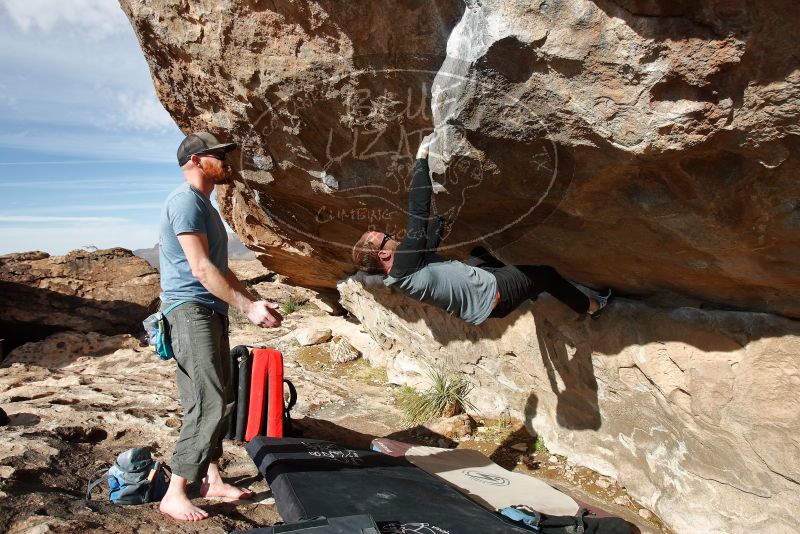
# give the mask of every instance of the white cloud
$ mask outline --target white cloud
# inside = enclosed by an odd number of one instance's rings
[[[84,246],[141,248],[154,246],[158,239],[158,220],[155,209],[183,179],[175,160],[175,151],[183,136],[156,97],[149,70],[131,26],[116,0],[0,0],[0,140],[0,150],[7,161],[0,163],[0,195],[6,208],[0,215],[0,253],[35,250],[59,254]],[[143,171],[142,162],[163,162],[171,164],[151,176],[135,176]],[[105,168],[81,168],[78,161],[110,164]],[[36,161],[39,153],[59,162]]]
[[[116,223],[129,221],[128,219],[117,217],[104,217],[82,216],[47,216],[25,215],[0,215],[0,222],[15,222],[36,223],[55,222],[78,223]]]
[[[150,161],[174,161],[174,152],[183,136],[156,97],[148,67],[131,25],[115,0],[1,0],[0,5],[0,69],[3,73],[0,89],[0,148],[68,155],[72,157],[108,160],[131,159]]]
[[[4,83],[0,82],[0,105],[4,105],[12,108],[16,106],[17,100],[12,94],[10,88]]]
[[[116,178],[111,178],[106,183],[94,183],[90,181],[83,183],[74,183],[67,179],[50,183],[40,182],[0,182],[0,188],[23,188],[32,192],[36,190],[66,192],[78,192],[91,194],[92,197],[122,195],[168,192],[177,187],[180,182],[166,183],[157,187],[137,188],[127,188],[125,184],[115,182]]]
[[[25,135],[0,133],[0,148],[13,149],[50,153],[66,154],[80,158],[96,158],[100,160],[112,162],[121,160],[147,162],[175,162],[175,152],[182,138],[179,131],[156,132],[149,134],[121,131],[113,135],[98,128],[89,130],[78,127],[71,129],[60,126],[27,133]]]
[[[105,203],[85,204],[70,204],[58,206],[52,206],[36,208],[24,208],[25,214],[48,213],[67,213],[82,212],[89,213],[113,211],[121,212],[127,210],[153,210],[160,209],[163,203],[159,202],[142,202],[144,203],[109,204]],[[105,217],[84,217],[88,219],[121,220],[117,217],[110,218]],[[0,214],[0,222],[3,222],[4,217],[16,216],[16,214],[8,213],[6,215]],[[75,217],[60,217],[67,220],[75,219]],[[40,219],[43,217],[30,217]]]
[[[147,94],[131,95],[123,93],[116,96],[120,106],[118,116],[121,121],[114,121],[118,127],[120,122],[125,126],[141,130],[158,130],[163,131],[174,130],[176,126],[172,118],[153,93]]]
[[[167,194],[177,187],[181,183],[175,180],[174,183],[169,183],[159,187],[149,188],[143,188],[123,190],[102,192],[93,194],[93,197],[98,199],[106,197],[115,197],[138,196],[155,193],[161,193],[164,200]]]
[[[76,31],[81,31],[93,39],[101,39],[113,35],[128,25],[127,19],[117,3],[111,0],[5,0],[3,4],[14,23],[22,30],[26,32],[38,29],[47,32],[55,32],[66,33]]]
[[[18,166],[65,165],[100,164],[103,163],[122,163],[140,161],[140,159],[125,159],[103,160],[91,159],[93,160],[81,160],[39,161],[20,161],[0,162],[0,166]],[[0,186],[9,185],[0,182]],[[36,182],[38,183],[45,184],[45,182]],[[104,181],[102,180],[94,180],[97,181]]]
[[[107,186],[120,187],[122,183],[124,187],[138,187],[141,185],[159,185],[168,186],[170,182],[175,182],[174,177],[166,176],[131,175],[132,176],[109,174],[94,178],[69,178],[69,179],[45,177],[28,180],[18,180],[6,181],[0,176],[0,187],[38,186],[51,187],[71,188],[77,185],[87,185],[99,187]],[[135,160],[116,160],[119,161],[137,161]],[[93,160],[88,163],[94,163],[97,162]],[[53,171],[54,174],[59,171]]]

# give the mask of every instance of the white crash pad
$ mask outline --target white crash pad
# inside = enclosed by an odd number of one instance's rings
[[[373,441],[373,449],[397,456],[403,456],[414,465],[444,480],[481,505],[493,511],[513,505],[524,505],[543,513],[551,515],[575,515],[579,509],[579,505],[574,499],[535,477],[506,470],[478,451],[466,449],[453,449],[419,446],[412,446],[384,438],[379,438]]]

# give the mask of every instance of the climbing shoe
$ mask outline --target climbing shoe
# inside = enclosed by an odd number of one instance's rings
[[[612,292],[610,287],[605,295],[600,295],[599,293],[592,291],[591,298],[598,302],[599,306],[597,310],[589,314],[592,319],[598,319],[607,305],[612,296]]]

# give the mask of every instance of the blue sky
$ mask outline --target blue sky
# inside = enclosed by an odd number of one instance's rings
[[[160,205],[169,191],[183,181],[174,153],[183,136],[156,97],[147,65],[132,29],[116,0],[1,0],[0,5],[0,209],[0,254],[36,249],[59,255],[75,248],[123,246],[130,249],[149,247],[157,242],[157,224]]]

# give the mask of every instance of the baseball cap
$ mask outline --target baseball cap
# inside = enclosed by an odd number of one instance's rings
[[[223,151],[226,153],[232,151],[237,147],[237,143],[220,143],[216,137],[210,133],[206,132],[195,132],[186,136],[179,146],[177,153],[178,164],[182,166],[188,162],[192,155],[196,155],[213,151]]]

